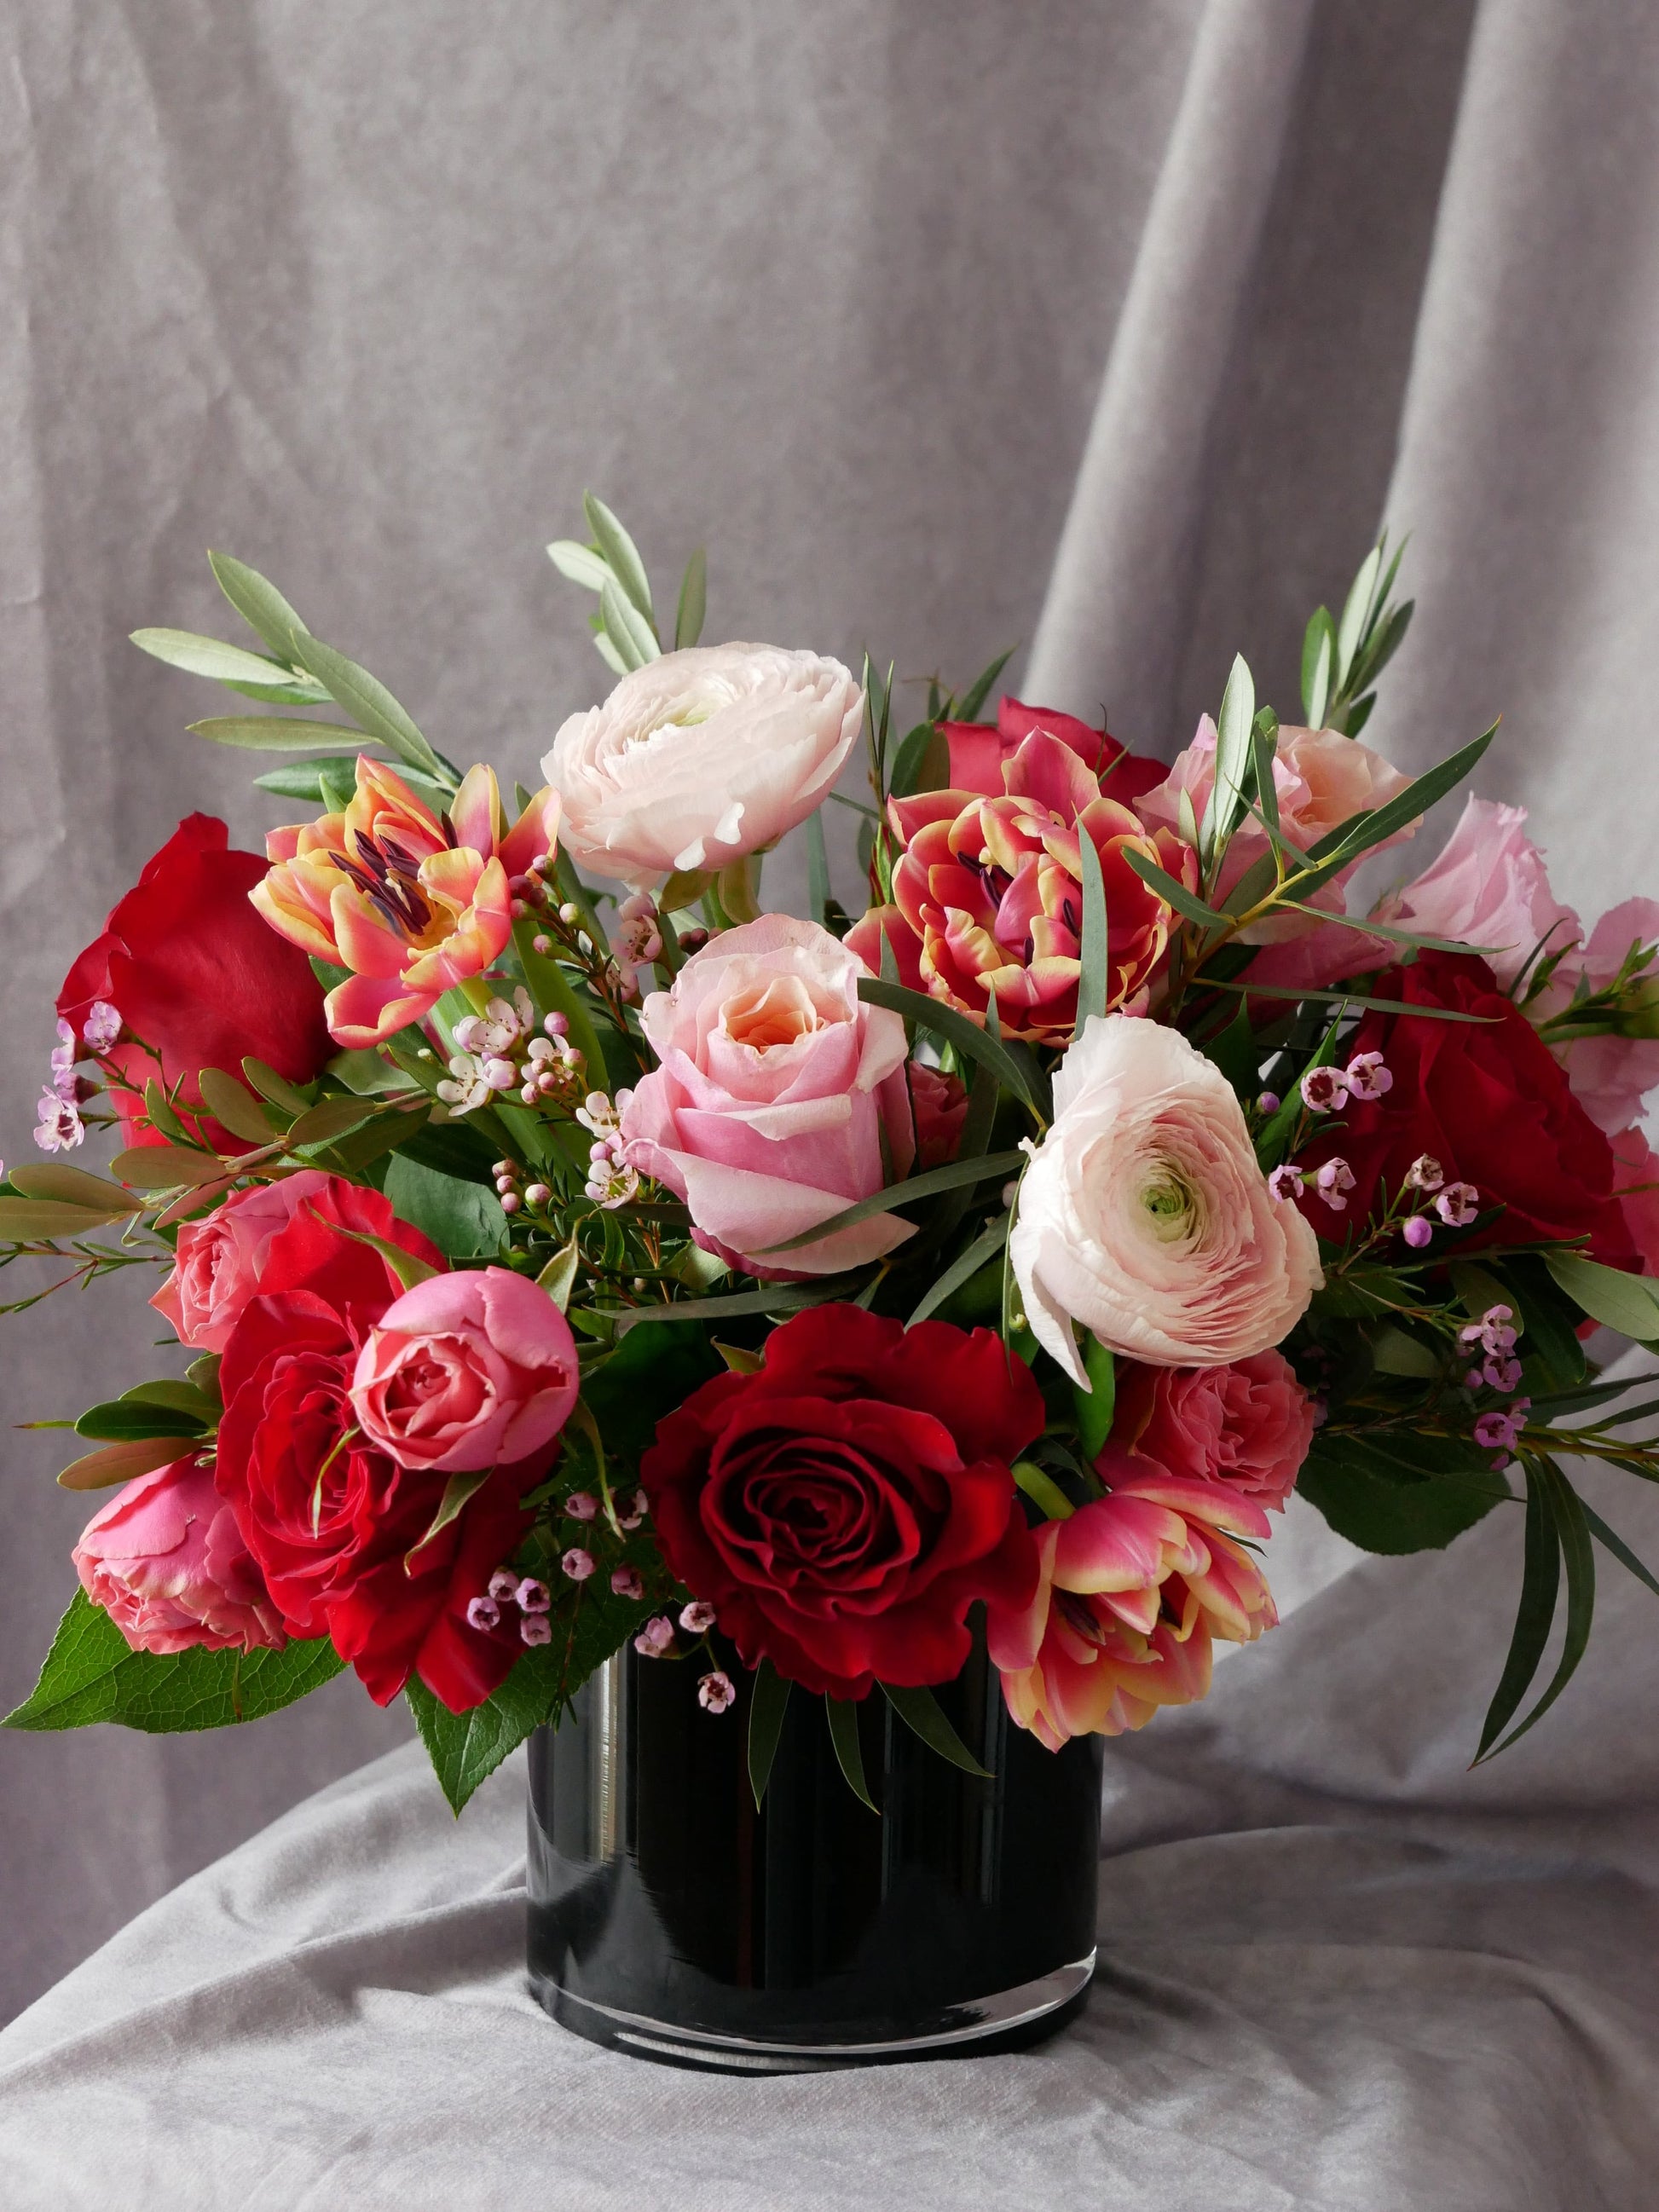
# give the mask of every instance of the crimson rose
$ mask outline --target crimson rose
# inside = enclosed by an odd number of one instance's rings
[[[862,1698],[877,1680],[917,1687],[954,1678],[970,1650],[965,1615],[977,1599],[1022,1609],[1036,1589],[1038,1564],[1009,1467],[1044,1426],[1044,1401],[1025,1366],[1010,1359],[995,1334],[929,1322],[910,1328],[847,1304],[828,1304],[803,1311],[769,1335],[760,1370],[714,1378],[662,1420],[640,1469],[662,1547],[674,1572],[706,1602],[751,1668],[763,1658],[811,1692]]]
[[[249,902],[248,892],[267,872],[263,857],[228,848],[228,830],[215,817],[197,813],[146,863],[137,884],[112,909],[100,935],[77,957],[58,996],[58,1012],[80,1035],[94,1000],[114,1005],[128,1033],[104,1058],[122,1080],[111,1091],[130,1142],[155,1141],[155,1133],[140,1124],[143,1083],[158,1073],[168,1088],[181,1080],[185,1104],[200,1106],[197,1079],[202,1068],[214,1066],[239,1077],[244,1056],[258,1057],[290,1082],[309,1082],[335,1050],[323,1020],[323,992],[305,955],[271,929]],[[250,1145],[209,1121],[203,1133],[219,1150],[246,1151]]]
[[[349,1395],[358,1352],[372,1326],[402,1290],[382,1255],[343,1231],[368,1232],[442,1265],[428,1241],[398,1219],[380,1194],[335,1181],[271,1241],[261,1269],[259,1294],[250,1299],[227,1343],[220,1377],[225,1400],[215,1477],[290,1635],[328,1635],[378,1704],[390,1703],[413,1672],[453,1711],[482,1703],[507,1674],[521,1645],[504,1627],[484,1632],[467,1621],[466,1608],[520,1540],[530,1517],[518,1505],[531,1472],[523,1465],[495,1470],[451,1522],[423,1545],[449,1480],[442,1472],[405,1469],[362,1440]]]
[[[1336,1157],[1346,1161],[1354,1178],[1346,1212],[1333,1212],[1310,1186],[1298,1201],[1322,1236],[1340,1238],[1348,1222],[1358,1227],[1397,1194],[1414,1162],[1425,1154],[1438,1164],[1447,1182],[1463,1181],[1476,1187],[1481,1210],[1502,1206],[1502,1218],[1459,1241],[1462,1249],[1497,1240],[1508,1243],[1589,1237],[1591,1254],[1607,1265],[1639,1271],[1639,1261],[1614,1190],[1627,1179],[1618,1168],[1609,1142],[1572,1094],[1567,1075],[1522,1012],[1498,987],[1487,963],[1474,956],[1425,951],[1413,963],[1379,972],[1366,987],[1376,997],[1450,1008],[1484,1018],[1479,1024],[1368,1012],[1345,1052],[1381,1054],[1392,1085],[1377,1099],[1349,1098],[1295,1162],[1308,1171]]]

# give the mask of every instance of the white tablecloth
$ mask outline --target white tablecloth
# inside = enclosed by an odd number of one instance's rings
[[[1131,2206],[1142,2212],[1261,2212],[1302,2205],[1364,2212],[1649,2212],[1659,2197],[1659,1863],[1654,1822],[1659,1604],[1609,1569],[1593,1656],[1554,1713],[1512,1755],[1468,1775],[1476,1707],[1495,1674],[1518,1567],[1519,1515],[1496,1516],[1448,1554],[1352,1566],[1221,1671],[1212,1701],[1111,1750],[1100,1913],[1103,1964],[1083,2021],[1035,2053],[778,2080],[703,2077],[598,2051],[547,2021],[523,1985],[523,1765],[517,1759],[453,1822],[415,1750],[397,1753],[312,1799],[144,1914],[0,2035],[0,2203],[9,2212],[373,2212],[534,2204],[538,2212],[824,2212],[850,2206],[967,2212]],[[1623,1534],[1659,1557],[1659,1500],[1632,1483],[1595,1492]]]

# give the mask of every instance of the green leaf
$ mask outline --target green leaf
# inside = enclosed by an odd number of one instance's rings
[[[653,601],[645,566],[632,539],[612,512],[592,494],[584,493],[583,507],[592,536],[620,590],[648,624],[653,620]],[[653,635],[647,659],[658,657]]]
[[[1073,1386],[1073,1400],[1077,1413],[1082,1455],[1091,1463],[1099,1455],[1109,1437],[1115,1410],[1115,1377],[1114,1354],[1086,1329],[1082,1334],[1082,1360],[1091,1389],[1086,1392]]]
[[[1555,1615],[1559,1579],[1561,1547],[1540,1462],[1526,1463],[1527,1503],[1522,1581],[1517,1613],[1504,1666],[1486,1715],[1477,1749],[1475,1764],[1484,1758],[1516,1711],[1541,1662]]]
[[[631,1469],[655,1438],[659,1421],[705,1382],[721,1371],[721,1363],[705,1339],[649,1322],[629,1332],[613,1352],[584,1375],[582,1395],[603,1435],[608,1454]]]
[[[281,1130],[264,1109],[236,1079],[222,1069],[210,1066],[199,1071],[198,1084],[207,1112],[232,1133],[256,1145],[268,1145]]]
[[[358,726],[404,761],[453,793],[459,783],[403,707],[382,684],[358,664],[308,635],[296,642],[296,656]]]
[[[288,665],[206,636],[175,629],[152,628],[131,632],[131,641],[147,653],[176,668],[228,684],[286,685],[291,678]]]
[[[993,1778],[988,1771],[972,1758],[930,1689],[884,1685],[880,1686],[893,1709],[916,1735],[935,1753],[965,1772],[984,1779]]]
[[[1253,726],[1251,742],[1251,781],[1259,811],[1273,838],[1280,838],[1281,827],[1275,775],[1278,724],[1275,717],[1268,727],[1269,709],[1263,709]],[[1261,895],[1253,890],[1247,904]],[[1243,907],[1230,907],[1231,912],[1243,911]],[[1271,872],[1267,881],[1275,880]],[[1266,857],[1272,870],[1271,855]]]
[[[356,756],[363,750],[361,735],[342,725],[308,719],[271,715],[212,717],[185,726],[193,733],[232,748],[264,751],[297,751],[323,757]]]
[[[1085,833],[1078,836],[1083,906],[1079,971],[1073,1036],[1081,1037],[1089,1017],[1105,1017],[1109,994],[1108,918],[1103,870],[1098,853],[1091,836]]]
[[[1372,595],[1382,565],[1382,549],[1380,544],[1373,548],[1357,574],[1345,604],[1336,630],[1336,676],[1339,690],[1345,687],[1371,608]]]
[[[902,742],[896,755],[889,787],[891,795],[901,797],[948,787],[950,774],[949,741],[941,727],[929,720],[914,726]]]
[[[97,1207],[47,1200],[0,1196],[0,1241],[21,1243],[83,1236],[98,1228],[129,1216],[137,1209],[131,1202]]]
[[[228,556],[211,551],[207,556],[215,577],[231,605],[285,662],[294,663],[295,641],[308,635],[304,623],[273,585],[255,570]]]
[[[1179,914],[1203,927],[1226,927],[1228,917],[1193,894],[1154,861],[1133,846],[1126,844],[1122,848],[1122,857],[1133,872]]]
[[[1014,1463],[1012,1471],[1016,1486],[1036,1504],[1048,1519],[1069,1519],[1076,1509],[1048,1474],[1032,1462],[1021,1460]]]
[[[110,1164],[112,1175],[137,1190],[149,1192],[221,1180],[225,1171],[223,1163],[212,1154],[170,1145],[135,1146],[117,1153]]]
[[[993,1070],[1002,1086],[1029,1106],[1040,1120],[1046,1121],[1052,1109],[1046,1082],[1035,1069],[1023,1066],[1001,1043],[966,1015],[940,1001],[906,988],[874,978],[861,977],[858,985],[860,1000],[897,1012],[908,1021],[945,1039],[961,1053]]]
[[[993,688],[1016,648],[1010,647],[999,655],[978,677],[959,702],[954,719],[970,723],[977,720]]]
[[[678,605],[675,629],[675,649],[685,649],[695,646],[700,638],[706,616],[706,556],[701,546],[689,558],[683,577]]]
[[[421,1552],[446,1528],[452,1524],[495,1470],[492,1466],[480,1468],[452,1471],[448,1475],[441,1500],[432,1519],[421,1538],[404,1555],[404,1570],[412,1575],[419,1571],[416,1563]]]
[[[536,1728],[551,1720],[559,1700],[556,1676],[545,1658],[554,1647],[545,1645],[526,1655],[489,1699],[466,1711],[453,1714],[412,1674],[404,1686],[404,1696],[446,1799],[458,1816],[477,1788]]]
[[[60,1472],[56,1480],[60,1486],[75,1492],[118,1486],[188,1455],[177,1437],[132,1437],[111,1443],[77,1460]]]
[[[287,1133],[285,1142],[290,1153],[305,1147],[325,1145],[361,1127],[380,1110],[376,1102],[354,1095],[349,1097],[326,1097],[296,1118]]]
[[[600,593],[600,605],[605,630],[626,670],[633,671],[659,658],[660,652],[646,617],[630,602],[609,576]]]
[[[89,1439],[115,1443],[166,1438],[179,1439],[200,1437],[206,1424],[203,1414],[129,1398],[99,1404],[83,1413],[73,1425],[76,1433]],[[171,1457],[183,1455],[175,1451]]]
[[[1309,858],[1322,865],[1314,877],[1296,887],[1303,899],[1360,854],[1418,819],[1472,772],[1489,746],[1499,726],[1495,722],[1481,736],[1413,781],[1381,807],[1358,814],[1313,843]]]
[[[137,1209],[129,1193],[115,1182],[65,1164],[48,1163],[36,1165],[26,1164],[13,1169],[9,1179],[14,1189],[25,1199],[55,1201],[122,1218]]]
[[[878,1810],[871,1796],[866,1784],[859,1732],[857,1704],[826,1695],[823,1701],[830,1737],[842,1772],[855,1796],[872,1813]],[[757,1791],[757,1806],[760,1793]]]
[[[1553,1705],[1574,1674],[1588,1646],[1595,1603],[1595,1564],[1591,1536],[1583,1504],[1555,1462],[1546,1459],[1537,1462],[1542,1489],[1566,1571],[1567,1601],[1563,1644],[1554,1676],[1524,1720],[1488,1752],[1484,1745],[1476,1758],[1498,1755],[1529,1730]]]
[[[545,550],[558,572],[568,580],[597,594],[611,573],[604,560],[592,547],[571,539],[561,539],[550,544]]]
[[[763,1804],[781,1732],[792,1686],[787,1679],[779,1676],[769,1660],[763,1659],[750,1678],[750,1702],[747,1749],[748,1774],[757,1812]]]
[[[580,1266],[580,1246],[574,1232],[549,1261],[536,1279],[538,1286],[545,1291],[562,1314],[567,1310]]]
[[[750,1316],[779,1316],[813,1304],[846,1301],[860,1285],[857,1275],[847,1275],[803,1285],[779,1283],[756,1291],[625,1310],[606,1317],[619,1340],[631,1336],[641,1328],[653,1325],[700,1324]],[[576,1323],[578,1312],[573,1309],[568,1317]]]
[[[1247,979],[1238,982],[1206,973],[1201,979],[1203,988],[1243,997],[1322,1003],[1476,1025],[1492,1025],[1503,1018],[1473,1015],[1460,1010],[1376,997],[1356,989],[1323,989],[1255,983]],[[1133,861],[1134,856],[1132,852],[1125,856]]]
[[[1242,655],[1236,655],[1228,678],[1218,716],[1213,785],[1200,826],[1200,844],[1206,860],[1213,860],[1225,847],[1243,813],[1255,707],[1254,678]]]
[[[496,1194],[483,1185],[443,1174],[403,1153],[395,1154],[387,1170],[384,1193],[397,1216],[425,1233],[450,1260],[496,1259],[507,1237],[507,1222]]]
[[[1581,1499],[1579,1503],[1585,1523],[1593,1536],[1635,1577],[1656,1595],[1659,1595],[1659,1581],[1633,1551],[1595,1510]]]
[[[227,1725],[259,1717],[290,1704],[340,1672],[343,1663],[326,1639],[294,1643],[279,1651],[191,1650],[167,1657],[135,1652],[107,1615],[78,1590],[64,1618],[32,1696],[4,1719],[6,1727],[44,1732],[110,1721],[149,1733],[181,1732]]]
[[[1335,650],[1334,624],[1328,609],[1321,605],[1310,620],[1304,636],[1302,661],[1301,686],[1306,725],[1316,729],[1322,727],[1331,693]]]
[[[822,1223],[755,1255],[763,1256],[789,1252],[817,1243],[834,1233],[904,1204],[960,1187],[1006,1177],[1024,1169],[1027,1156],[1018,1149],[972,1159],[953,1161],[895,1184],[831,1216]]]
[[[1396,1431],[1359,1437],[1320,1431],[1304,1462],[1296,1485],[1338,1533],[1368,1552],[1393,1556],[1445,1546],[1511,1493],[1501,1477],[1495,1475],[1473,1447]]]
[[[241,1063],[243,1075],[251,1088],[261,1097],[288,1115],[297,1115],[309,1109],[312,1102],[303,1091],[257,1057],[245,1056]]]
[[[1644,1279],[1615,1270],[1572,1253],[1553,1251],[1544,1254],[1544,1262],[1552,1278],[1586,1315],[1635,1340],[1646,1343],[1659,1339],[1659,1292]]]
[[[808,910],[810,918],[823,927],[831,893],[821,808],[808,817],[805,827],[807,857],[808,890]]]
[[[910,1328],[925,1320],[1002,1250],[1009,1231],[1009,1218],[1006,1212],[999,1215],[935,1282],[909,1316],[905,1327]]]

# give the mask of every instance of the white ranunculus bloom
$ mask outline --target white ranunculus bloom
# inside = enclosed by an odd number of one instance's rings
[[[562,800],[562,843],[580,866],[640,887],[656,884],[674,870],[715,869],[769,846],[811,813],[829,793],[859,733],[864,694],[848,670],[835,659],[763,645],[732,643],[672,652],[623,677],[603,705],[567,719],[544,763],[544,774]]]
[[[1022,1183],[1010,1254],[1032,1331],[1076,1382],[1086,1382],[1073,1331],[1079,1323],[1115,1353],[1158,1365],[1212,1365],[1247,1358],[1278,1344],[1302,1315],[1322,1278],[1315,1233],[1291,1201],[1273,1199],[1259,1166],[1238,1102],[1223,1074],[1177,1032],[1145,1018],[1115,1015],[1090,1019],[1054,1077],[1055,1116]]]

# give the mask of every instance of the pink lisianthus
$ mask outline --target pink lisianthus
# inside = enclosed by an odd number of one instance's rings
[[[1644,1097],[1659,1083],[1659,1037],[1607,1034],[1582,1036],[1556,1048],[1575,1095],[1595,1124],[1613,1137],[1641,1117]],[[1569,953],[1528,1012],[1541,1020],[1564,1009],[1580,982],[1589,994],[1610,988],[1633,948],[1659,942],[1659,902],[1639,897],[1626,901],[1603,915],[1582,948]]]
[[[1641,1127],[1635,1126],[1613,1134],[1610,1142],[1616,1165],[1615,1187],[1631,1240],[1641,1259],[1643,1273],[1659,1278],[1659,1155],[1653,1152]]]
[[[1500,985],[1508,990],[1542,945],[1547,953],[1565,953],[1583,935],[1577,914],[1558,901],[1550,888],[1542,854],[1524,834],[1528,810],[1470,796],[1446,846],[1429,868],[1378,906],[1376,917],[1417,933],[1492,949],[1484,954]]]
[[[988,1607],[988,1644],[1012,1717],[1053,1750],[1079,1734],[1114,1735],[1144,1725],[1162,1705],[1194,1703],[1210,1687],[1212,1640],[1249,1642],[1277,1622],[1276,1608],[1261,1571],[1235,1536],[1264,1537],[1269,1526],[1260,1504],[1224,1485],[1185,1480],[1155,1472],[1120,1483],[1109,1495],[1035,1531],[1041,1570],[1036,1595],[1024,1612]]]
[[[1039,727],[1000,763],[1000,787],[995,797],[956,788],[890,800],[891,823],[905,848],[893,872],[893,901],[913,943],[898,964],[933,996],[981,1018],[994,998],[1003,1033],[1042,1043],[1068,1038],[1075,1024],[1083,925],[1081,837],[1089,837],[1102,868],[1109,919],[1108,1006],[1138,1010],[1167,947],[1171,909],[1129,866],[1133,853],[1192,886],[1196,883],[1195,857],[1171,834],[1150,831],[1063,738]],[[847,941],[872,967],[878,965],[881,935],[897,932],[890,908],[866,913]]]
[[[956,1158],[968,1109],[968,1092],[961,1079],[914,1059],[908,1065],[919,1166],[925,1170],[947,1163]]]
[[[298,1208],[329,1187],[331,1178],[319,1170],[306,1170],[281,1182],[232,1193],[211,1214],[179,1228],[174,1266],[149,1303],[169,1321],[182,1344],[198,1352],[221,1353],[250,1298],[258,1292],[261,1271],[272,1239],[291,1223]]]
[[[1172,1369],[1124,1363],[1119,1367],[1113,1431],[1096,1466],[1112,1487],[1158,1468],[1171,1476],[1218,1483],[1273,1510],[1283,1510],[1315,1433],[1311,1401],[1282,1353],[1269,1350],[1222,1366]]]
[[[133,1649],[157,1656],[193,1649],[281,1649],[287,1641],[280,1615],[240,1534],[234,1511],[218,1494],[211,1470],[188,1456],[140,1477],[125,1486],[88,1524],[72,1553],[86,1595],[109,1614]]]
[[[494,770],[483,765],[469,769],[442,822],[390,767],[360,756],[354,797],[344,811],[269,833],[266,849],[272,866],[249,896],[271,926],[308,953],[355,972],[327,996],[325,1016],[335,1041],[349,1048],[370,1048],[428,1013],[445,991],[483,973],[503,951],[512,931],[510,881],[556,847],[560,802],[550,789],[537,793],[514,826],[507,827]]]
[[[876,1259],[914,1233],[913,1226],[886,1212],[773,1259],[765,1251],[882,1189],[890,1171],[902,1177],[914,1158],[915,1144],[904,1075],[906,1038],[901,1017],[859,1000],[858,980],[868,972],[860,958],[818,925],[775,915],[720,933],[684,964],[670,992],[651,994],[641,1008],[642,1028],[660,1063],[628,1097],[621,1115],[624,1159],[637,1172],[656,1177],[687,1202],[699,1244],[764,1279],[831,1273]]]
[[[569,1326],[548,1293],[508,1269],[493,1267],[430,1277],[398,1298],[380,1318],[358,1354],[349,1396],[356,1417],[368,1440],[404,1468],[473,1472],[527,1460],[553,1440],[569,1416],[579,1389],[577,1354]]]
[[[1278,732],[1274,778],[1281,829],[1285,838],[1301,852],[1359,812],[1376,809],[1406,788],[1408,779],[1363,743],[1335,731],[1283,726]],[[1217,734],[1214,724],[1205,716],[1190,746],[1178,755],[1165,781],[1136,801],[1136,810],[1150,829],[1181,830],[1182,793],[1190,802],[1194,823],[1200,825],[1214,786]],[[1228,847],[1216,893],[1222,898],[1271,848],[1265,830],[1247,817]],[[1271,946],[1306,938],[1322,927],[1310,916],[1286,913],[1256,924],[1243,933],[1244,942]],[[1319,890],[1311,903],[1342,912],[1342,890],[1351,868]],[[1330,957],[1344,961],[1355,945],[1363,950],[1366,941],[1352,932],[1341,931],[1352,942],[1346,949],[1330,940]],[[1414,822],[1382,842],[1385,848],[1415,834]]]

